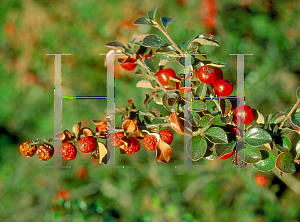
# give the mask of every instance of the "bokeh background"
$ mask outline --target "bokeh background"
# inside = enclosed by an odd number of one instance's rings
[[[164,164],[156,161],[154,152],[147,151],[144,147],[135,155],[121,155],[116,151],[116,165],[126,167],[118,169],[99,168],[89,155],[80,155],[73,161],[66,163],[71,169],[51,169],[44,166],[54,166],[53,158],[45,163],[35,156],[29,159],[22,156],[18,149],[20,144],[31,139],[53,137],[54,109],[53,87],[54,83],[54,57],[44,55],[48,53],[71,53],[71,56],[62,56],[62,96],[106,96],[106,70],[103,57],[97,54],[109,52],[104,43],[115,40],[127,43],[141,33],[158,33],[154,28],[132,25],[135,19],[158,7],[157,17],[166,16],[179,19],[168,30],[176,44],[185,41],[197,34],[213,33],[222,47],[204,47],[203,51],[214,61],[228,62],[228,67],[223,69],[224,77],[234,83],[236,79],[236,58],[230,53],[254,53],[245,57],[245,82],[246,104],[258,110],[264,115],[291,107],[296,101],[295,91],[300,84],[300,32],[300,4],[299,0],[275,1],[241,0],[125,0],[121,1],[83,0],[48,1],[38,0],[2,0],[0,10],[0,108],[0,221],[168,221],[256,221],[300,221],[300,186],[292,191],[300,177],[297,173],[290,177],[284,176],[280,179],[272,172],[264,173],[269,179],[267,186],[259,187],[254,180],[257,170],[229,168],[230,161],[200,161],[193,163],[202,168],[174,168],[183,164],[183,138],[176,135],[172,147],[174,151],[170,163]],[[106,107],[106,100],[77,100],[63,99],[63,129],[71,130],[72,125],[80,121],[86,126],[94,127],[90,120],[103,118]],[[126,106],[128,98],[132,98],[137,108],[143,109],[142,101],[147,90],[134,87],[141,78],[116,66],[116,107]],[[291,132],[290,137],[294,145],[300,138]]]

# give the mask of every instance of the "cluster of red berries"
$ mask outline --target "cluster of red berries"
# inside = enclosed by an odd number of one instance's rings
[[[128,137],[124,136],[124,133],[120,132],[119,132],[112,134],[114,135],[109,137],[111,145],[115,147],[119,147],[119,146],[123,149],[125,153],[131,154],[135,153],[140,150],[140,143],[136,138],[132,137]],[[154,135],[148,135],[144,137],[142,142],[145,147],[149,150],[152,151],[156,150],[156,145],[158,141],[156,136]],[[169,144],[173,141],[173,136],[170,130],[166,129],[159,131],[160,138],[165,142]]]
[[[158,141],[156,136],[154,135],[148,135],[143,138],[143,144],[148,150],[152,151],[156,150],[156,146]],[[171,144],[173,140],[173,136],[170,130],[166,129],[162,129],[164,130],[159,131],[160,138],[165,142],[170,145]]]
[[[233,90],[233,86],[232,83],[224,79],[223,78],[223,73],[221,69],[216,67],[215,68],[207,65],[203,65],[198,69],[197,74],[198,78],[202,83],[207,84],[211,84],[213,87],[215,95],[216,95],[222,98],[227,97],[231,94]]]

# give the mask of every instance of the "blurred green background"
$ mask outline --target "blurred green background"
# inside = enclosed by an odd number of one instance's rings
[[[253,169],[239,169],[229,168],[231,160],[221,161],[200,161],[193,163],[201,168],[178,169],[174,167],[183,165],[183,138],[176,135],[172,147],[174,151],[170,162],[165,164],[155,161],[155,152],[149,152],[142,146],[141,151],[134,155],[121,155],[116,151],[116,165],[126,167],[119,169],[98,168],[88,155],[80,155],[73,161],[66,163],[72,169],[49,169],[44,166],[54,166],[53,158],[46,162],[41,161],[35,156],[29,159],[22,156],[18,149],[20,144],[31,139],[53,137],[53,111],[54,57],[44,55],[48,53],[71,53],[71,56],[62,56],[62,96],[106,96],[106,69],[104,65],[104,57],[97,54],[109,52],[103,45],[109,41],[118,40],[125,44],[141,33],[159,33],[150,27],[136,26],[132,25],[135,19],[158,7],[157,17],[166,16],[179,19],[169,29],[170,34],[177,44],[188,39],[197,34],[213,33],[222,47],[203,47],[210,60],[228,62],[228,67],[223,69],[224,77],[234,83],[236,79],[236,57],[228,55],[234,53],[253,53],[253,56],[245,56],[245,84],[246,104],[258,110],[264,115],[291,107],[296,101],[295,91],[300,84],[300,37],[300,2],[296,0],[279,1],[233,0],[214,1],[180,0],[173,1],[163,0],[84,1],[80,0],[53,1],[31,0],[2,0],[0,10],[0,80],[0,221],[168,221],[300,221],[300,207],[299,192],[295,193],[271,172],[265,173],[269,178],[268,186],[260,187],[255,184],[254,177],[258,172]],[[103,118],[106,107],[106,100],[66,100],[62,104],[63,128],[71,130],[72,125],[80,121],[86,126],[94,127],[89,120]],[[116,107],[126,106],[128,98],[132,98],[139,109],[143,109],[142,103],[146,89],[136,89],[135,85],[141,78],[116,66],[115,92],[116,96]],[[300,139],[292,132],[290,136],[294,145]],[[70,197],[61,197],[62,190],[68,190]],[[299,179],[299,173],[292,176]]]

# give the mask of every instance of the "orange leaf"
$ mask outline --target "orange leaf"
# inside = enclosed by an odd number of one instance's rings
[[[136,125],[132,120],[127,120],[123,122],[122,127],[125,133],[128,133],[136,131],[137,126]]]
[[[178,133],[182,135],[190,135],[191,137],[192,133],[188,131],[187,127],[185,131],[184,124],[185,123],[181,120],[179,118],[176,112],[176,111],[171,114],[170,119],[171,127]]]
[[[167,163],[170,159],[173,152],[173,150],[167,143],[160,139],[157,143],[156,146],[156,159],[158,162],[162,162]]]

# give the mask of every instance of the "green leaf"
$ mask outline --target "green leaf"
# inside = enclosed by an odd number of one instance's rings
[[[167,28],[168,26],[177,20],[177,18],[175,19],[163,16],[163,17],[160,18],[163,25],[167,30]]]
[[[198,127],[200,124],[201,117],[194,111],[191,112],[192,116],[192,125],[196,127]]]
[[[208,65],[214,67],[226,67],[227,65],[227,63],[223,62],[215,61],[217,62],[212,62],[205,65]]]
[[[292,147],[291,141],[287,137],[283,136],[284,137],[279,136],[275,136],[274,139],[275,145],[278,150],[282,152],[288,152]]]
[[[227,136],[224,130],[218,127],[212,127],[208,129],[205,133],[205,137],[210,141],[213,143],[217,143],[215,144],[222,143],[228,143],[228,142]]]
[[[198,112],[204,111],[208,109],[207,108],[206,104],[202,101],[198,100],[194,100],[192,104],[192,109]]]
[[[298,87],[296,93],[297,98],[299,101],[300,97],[300,87]]]
[[[295,148],[297,155],[300,155],[300,139],[297,143]]]
[[[218,159],[217,155],[215,151],[216,150],[213,150],[207,149],[205,155],[204,154],[203,159],[210,160],[214,160]]]
[[[190,39],[185,43],[183,47],[185,51],[188,51],[188,48],[189,46],[192,42],[198,35],[196,35]]]
[[[217,114],[218,113],[220,112],[217,110],[217,107],[213,100],[211,99],[212,100],[208,100],[205,102],[207,106],[207,110],[213,115]]]
[[[185,62],[186,58],[184,57],[180,57],[176,58],[176,60],[181,66],[185,67]],[[194,64],[195,60],[195,59],[192,55],[191,57],[191,65]]]
[[[206,45],[219,46],[219,44],[217,40],[213,35],[209,34],[203,34],[196,36],[192,42],[197,42],[201,44],[202,45]]]
[[[270,133],[263,129],[259,127],[252,127],[246,132],[245,137],[245,142],[252,146],[258,147],[259,146],[263,145],[267,143],[271,143],[272,142],[272,138],[270,134]]]
[[[197,88],[195,94],[201,98],[204,98],[206,96],[207,88],[207,84],[205,84],[201,82]]]
[[[137,18],[134,22],[135,25],[153,25],[153,22],[147,17],[139,17],[141,18]]]
[[[178,56],[177,51],[174,47],[170,46],[163,46],[158,48],[157,48],[155,52],[158,53],[162,54],[166,54],[172,57],[178,57],[179,55]]]
[[[232,152],[236,144],[236,141],[232,140],[230,143],[226,144],[217,144],[215,147],[216,153],[218,157],[219,158],[223,157],[223,156]]]
[[[223,118],[224,117],[228,115],[231,111],[232,107],[232,105],[230,101],[231,100],[225,99],[220,99],[220,105]]]
[[[109,48],[117,49],[123,51],[125,51],[123,50],[127,48],[120,42],[118,41],[112,41],[105,44],[105,46]]]
[[[221,115],[220,119],[221,123],[226,124],[230,123],[232,121],[233,115],[229,116],[231,117],[222,117]]]
[[[155,21],[156,11],[157,13],[157,8],[154,9],[148,12],[148,16],[151,20]]]
[[[189,139],[186,145],[186,149],[189,156],[193,161],[196,161],[202,158],[206,152],[207,148],[207,143],[206,139],[200,136],[196,136],[189,138]]]
[[[280,170],[281,172],[286,173],[292,174],[296,172],[296,170],[294,162],[293,155],[289,152],[285,152],[280,154],[279,154],[276,160],[276,168]]]
[[[198,53],[199,43],[195,42],[191,42],[188,46],[187,51],[190,55],[191,54]]]
[[[267,172],[271,170],[275,167],[276,161],[277,156],[273,153],[269,151],[261,150],[260,151],[262,158],[260,161],[252,165],[256,168],[256,169],[260,171]]]
[[[164,45],[168,45],[167,41],[160,36],[156,34],[152,34],[148,35],[143,39],[142,44],[143,46],[150,47],[159,47]]]
[[[169,91],[163,95],[162,101],[165,108],[170,111],[173,112],[177,110],[178,102],[180,100],[180,96],[178,92],[176,91]]]
[[[292,123],[297,126],[300,127],[300,113],[293,113],[290,117]]]
[[[210,115],[204,115],[206,116],[202,116],[200,121],[199,123],[201,127],[203,127],[202,131],[201,131],[202,133],[206,131],[212,124],[214,121],[214,117]]]
[[[261,152],[255,147],[249,146],[250,145],[245,145],[245,149],[242,149],[238,151],[238,153],[243,160],[245,160],[246,163],[253,164],[259,162],[262,158]]]
[[[160,57],[158,56],[153,56],[149,58],[147,58],[145,59],[145,63],[152,72],[157,73],[159,69],[158,65],[160,61]]]

